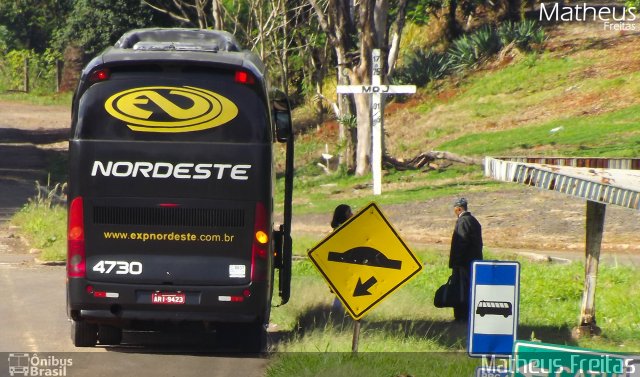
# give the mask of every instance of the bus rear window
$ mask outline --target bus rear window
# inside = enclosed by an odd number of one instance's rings
[[[113,70],[108,80],[94,84],[85,91],[79,100],[77,120],[75,126],[75,136],[80,139],[221,142],[269,142],[271,135],[267,104],[258,85],[237,82],[234,72],[216,72],[209,69],[182,69],[160,71]]]

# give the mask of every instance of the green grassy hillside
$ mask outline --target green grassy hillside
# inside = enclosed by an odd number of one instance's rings
[[[405,97],[403,102],[392,98],[385,110],[385,142],[387,153],[396,158],[409,159],[423,152],[442,150],[475,157],[514,155],[538,156],[543,155],[631,157],[640,155],[640,48],[640,33],[625,35],[600,30],[597,24],[563,24],[547,28],[548,39],[543,52],[506,51],[485,63],[480,69],[461,75],[454,75],[420,88],[416,95]],[[399,172],[392,169],[384,171],[384,195],[373,198],[370,187],[371,177],[354,177],[339,171],[326,174],[318,165],[326,148],[336,156],[339,151],[337,126],[334,120],[312,128],[297,137],[296,152],[296,192],[294,205],[296,213],[325,213],[345,199],[358,206],[374,199],[382,204],[405,203],[427,198],[446,196],[459,191],[483,191],[496,189],[497,184],[483,178],[480,166],[455,166],[442,169]]]
[[[496,61],[488,64],[483,70],[447,81],[421,91],[418,99],[410,99],[410,105],[389,115],[386,130],[388,134],[387,145],[391,155],[409,157],[428,150],[446,150],[467,155],[577,155],[623,157],[637,156],[640,146],[640,51],[637,47],[640,42],[640,35],[622,35],[602,32],[593,26],[575,25],[563,25],[548,31],[550,36],[546,53],[516,54],[511,62]]]

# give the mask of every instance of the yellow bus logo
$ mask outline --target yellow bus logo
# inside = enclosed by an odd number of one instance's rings
[[[131,130],[143,132],[155,132],[174,133],[200,131],[220,126],[234,119],[238,113],[238,109],[236,105],[224,96],[205,89],[187,86],[181,87],[159,86],[151,86],[125,90],[117,93],[108,98],[104,105],[107,112],[112,116],[127,123],[127,125]]]

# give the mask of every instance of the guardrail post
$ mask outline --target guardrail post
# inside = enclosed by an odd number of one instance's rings
[[[597,277],[602,238],[603,234],[606,208],[605,204],[600,203],[588,200],[586,212],[586,240],[585,281],[581,307],[580,322],[579,326],[574,333],[578,336],[589,335],[598,335],[601,330],[596,326],[595,303],[595,297]]]

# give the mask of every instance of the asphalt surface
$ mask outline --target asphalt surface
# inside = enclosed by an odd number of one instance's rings
[[[268,359],[255,355],[244,355],[216,349],[214,334],[173,332],[161,333],[125,333],[122,346],[115,347],[75,348],[70,341],[70,326],[65,313],[65,266],[46,266],[35,264],[32,255],[15,253],[6,246],[13,241],[6,236],[0,240],[0,284],[3,294],[0,310],[0,376],[9,375],[7,362],[18,354],[28,353],[29,358],[66,360],[71,359],[73,364],[66,367],[65,376],[205,376],[263,376]],[[43,369],[52,370],[57,368],[48,366]]]

